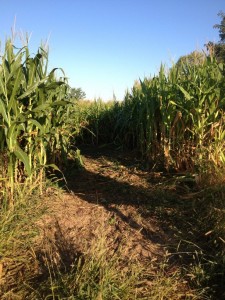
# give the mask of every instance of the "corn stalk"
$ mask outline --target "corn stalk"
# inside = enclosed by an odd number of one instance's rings
[[[66,108],[70,104],[66,98],[67,84],[64,78],[60,80],[56,79],[55,73],[57,69],[53,69],[48,75],[47,69],[48,57],[48,53],[40,47],[37,53],[33,58],[30,54],[28,46],[25,46],[18,50],[13,45],[9,38],[5,45],[5,53],[1,56],[0,71],[0,133],[1,141],[0,145],[1,153],[7,156],[7,164],[9,181],[10,199],[14,198],[14,185],[16,181],[23,182],[24,177],[29,178],[30,182],[36,180],[39,175],[41,183],[43,179],[43,169],[59,149],[66,148],[61,139],[64,133],[62,121]]]

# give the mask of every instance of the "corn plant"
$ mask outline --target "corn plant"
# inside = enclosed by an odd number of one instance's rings
[[[17,181],[23,181],[25,177],[29,178],[31,182],[39,176],[41,182],[43,178],[43,169],[48,164],[52,162],[51,158],[55,156],[57,151],[66,152],[67,148],[65,134],[64,116],[66,113],[70,104],[66,97],[67,84],[62,69],[63,79],[57,80],[55,73],[57,69],[54,69],[48,73],[48,54],[44,49],[40,47],[36,55],[32,57],[27,46],[20,48],[15,48],[10,39],[6,41],[4,54],[1,57],[0,74],[0,149],[2,158],[4,158],[4,166],[7,166],[8,186],[12,200],[14,192],[14,183]]]
[[[178,169],[189,169],[201,164],[205,161],[211,160],[217,165],[224,164],[224,137],[225,133],[224,120],[225,89],[224,70],[224,64],[218,64],[213,57],[206,57],[197,65],[184,64],[179,67],[175,65],[167,72],[162,64],[158,76],[151,78],[146,78],[135,83],[130,93],[128,92],[121,106],[122,110],[116,126],[120,129],[120,135],[124,144],[139,150],[142,156],[154,165],[159,163],[166,168],[174,167]]]
[[[119,103],[115,101],[108,102],[104,102],[100,99],[92,101],[80,101],[77,103],[75,115],[75,123],[80,125],[75,128],[77,128],[76,135],[78,135],[78,141],[84,143],[97,145],[103,143],[110,143],[113,139],[115,135],[114,133],[115,129],[117,114],[120,109],[119,107]]]

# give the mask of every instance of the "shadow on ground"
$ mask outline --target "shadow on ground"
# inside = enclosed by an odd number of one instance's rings
[[[115,149],[86,147],[80,150],[84,158],[84,168],[79,170],[68,170],[66,175],[67,179],[68,187],[73,193],[89,203],[97,204],[104,207],[108,211],[114,214],[132,228],[141,231],[143,238],[165,246],[165,243],[172,244],[177,244],[179,240],[183,237],[187,238],[187,232],[188,228],[185,219],[189,222],[190,212],[192,205],[192,200],[184,201],[180,198],[179,192],[183,195],[189,191],[188,187],[184,187],[174,182],[171,176],[158,172],[150,172],[146,170],[141,161],[136,159],[133,155]],[[155,217],[160,224],[162,231],[157,233],[149,229],[149,224]],[[134,218],[129,213],[128,207],[134,207],[141,216],[142,220],[140,223]],[[127,207],[128,214],[121,210],[121,207]],[[184,233],[180,230],[184,226]]]
[[[84,168],[78,171],[72,176],[67,176],[68,186],[73,193],[89,203],[96,204],[103,207],[108,211],[124,222],[131,228],[141,232],[143,239],[159,245],[170,252],[170,265],[177,264],[190,266],[188,268],[193,268],[193,280],[197,286],[212,286],[221,293],[221,290],[223,278],[220,274],[219,267],[212,263],[217,252],[212,243],[211,238],[206,233],[207,228],[202,226],[202,222],[206,216],[204,217],[204,190],[202,195],[197,186],[179,180],[179,176],[184,174],[171,174],[146,170],[145,166],[130,153],[123,152],[112,148],[94,148],[93,146],[81,149],[81,153],[85,156]],[[139,213],[140,218],[129,212],[131,206]],[[158,232],[150,226],[154,219],[158,226]],[[210,229],[214,224],[208,224]]]

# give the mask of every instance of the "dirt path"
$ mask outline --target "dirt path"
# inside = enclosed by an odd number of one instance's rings
[[[62,240],[64,244],[70,244],[71,250],[75,249],[82,253],[87,243],[92,243],[94,238],[98,238],[98,232],[99,228],[103,227],[108,236],[109,245],[114,249],[118,248],[122,244],[126,249],[124,256],[140,260],[153,259],[158,259],[164,252],[165,245],[168,243],[168,236],[159,226],[157,218],[154,212],[146,210],[146,208],[152,197],[154,188],[153,175],[139,169],[138,163],[127,158],[117,157],[118,153],[113,152],[110,156],[102,151],[94,155],[88,150],[83,154],[84,168],[78,171],[74,171],[67,179],[68,183],[68,187],[71,193],[66,193],[54,199],[54,204],[51,209],[53,214],[51,218],[44,220],[48,223],[42,228],[52,228],[49,231],[55,239]],[[54,226],[56,230],[52,230]]]
[[[31,230],[27,238],[32,245],[31,249],[26,252],[26,260],[32,265],[18,263],[16,271],[23,282],[23,274],[28,273],[28,281],[35,295],[41,293],[43,300],[52,293],[52,288],[56,286],[58,292],[63,295],[76,295],[74,276],[78,276],[77,283],[83,272],[83,267],[87,261],[85,272],[90,275],[90,280],[94,285],[88,263],[92,263],[92,257],[98,262],[102,251],[104,265],[109,269],[98,266],[100,270],[110,269],[115,257],[118,261],[114,266],[121,276],[125,274],[132,277],[133,267],[138,269],[138,275],[135,279],[134,289],[139,288],[141,296],[145,294],[145,299],[206,299],[204,295],[211,283],[206,282],[206,289],[200,280],[204,277],[204,266],[201,264],[211,257],[206,229],[202,228],[198,213],[203,210],[201,198],[201,193],[187,177],[180,174],[166,174],[159,172],[151,172],[130,154],[111,149],[89,147],[82,149],[83,163],[83,168],[78,169],[74,167],[74,160],[68,167],[65,173],[67,184],[61,192],[58,188],[49,187],[40,202],[38,197],[38,205],[34,203],[35,211],[29,208],[30,214],[35,216],[29,225],[26,220],[20,224],[23,231],[25,223]],[[14,273],[15,265],[13,258],[11,263],[4,265],[5,274],[14,280],[17,275],[10,276],[11,269]],[[72,277],[72,290],[66,289]],[[65,283],[65,292],[60,285]],[[22,246],[23,256],[26,250]],[[16,284],[12,281],[10,288]],[[33,227],[37,233],[33,235]]]
[[[69,267],[77,256],[86,255],[92,244],[97,244],[103,235],[105,236],[109,253],[115,253],[119,248],[122,249],[123,261],[137,262],[147,266],[153,263],[158,267],[165,259],[165,255],[171,245],[175,243],[174,233],[178,224],[170,223],[170,217],[175,212],[169,198],[180,201],[175,186],[170,184],[166,185],[168,179],[161,174],[147,171],[142,168],[140,162],[129,156],[113,150],[91,149],[82,149],[84,169],[76,170],[72,167],[67,169],[67,182],[68,192],[49,197],[48,204],[52,213],[40,221],[43,237],[43,249],[50,247],[55,256],[55,261],[61,261]],[[171,263],[167,270],[168,274],[176,269],[176,264]],[[163,190],[160,186],[164,182]]]

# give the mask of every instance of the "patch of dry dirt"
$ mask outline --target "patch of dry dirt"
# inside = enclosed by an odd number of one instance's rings
[[[80,254],[85,254],[91,245],[98,242],[99,238],[99,233],[102,232],[106,235],[109,251],[113,252],[122,247],[124,259],[135,260],[145,263],[148,261],[160,261],[165,252],[165,246],[169,240],[168,236],[160,226],[157,218],[153,212],[148,212],[142,205],[151,200],[152,191],[154,188],[154,177],[158,174],[151,174],[137,167],[137,163],[131,159],[120,157],[114,153],[92,153],[83,151],[84,168],[75,172],[67,177],[69,192],[64,193],[49,197],[47,201],[51,214],[41,220],[39,224],[45,241],[51,243],[52,247],[57,254],[55,260],[60,259],[67,260],[70,264],[76,256]]]

